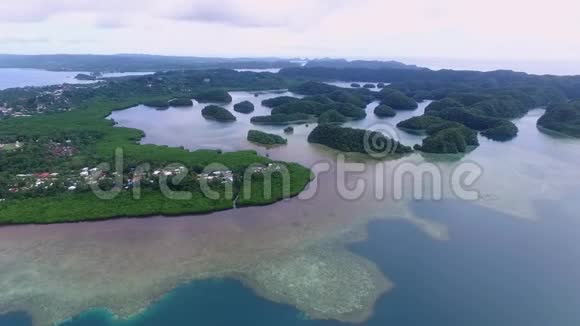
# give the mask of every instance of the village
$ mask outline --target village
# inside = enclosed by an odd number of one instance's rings
[[[147,171],[142,171],[135,168],[130,168],[124,173],[104,171],[97,167],[85,167],[77,171],[69,171],[65,173],[54,172],[28,173],[15,175],[7,190],[10,195],[0,199],[0,203],[12,198],[28,197],[27,195],[55,194],[59,192],[85,192],[95,188],[106,189],[115,186],[121,177],[122,183],[122,189],[128,190],[138,187],[151,188],[168,181],[171,177],[187,175],[194,182],[210,184],[232,184],[237,180],[241,180],[242,176],[237,174],[230,170],[218,170],[200,173],[189,172],[185,166],[171,168],[159,168]],[[251,167],[249,171],[251,175],[278,172],[282,169],[280,165],[271,163],[266,166],[259,166]],[[58,152],[70,151],[69,147],[59,147]]]

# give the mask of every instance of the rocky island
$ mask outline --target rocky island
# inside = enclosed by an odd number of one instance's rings
[[[386,155],[411,153],[413,149],[385,136],[381,133],[362,129],[356,129],[336,126],[334,125],[319,125],[312,131],[308,137],[308,142],[319,144],[344,152],[361,153],[372,155],[377,154]]]
[[[248,101],[244,101],[234,105],[234,111],[245,114],[248,114],[254,111],[255,109],[254,104]]]
[[[250,130],[247,136],[247,140],[254,143],[270,147],[270,146],[283,145],[287,144],[287,140],[282,137],[278,135],[267,133],[261,131],[255,130]]]
[[[237,119],[231,112],[224,108],[216,105],[208,105],[210,106],[206,106],[202,111],[202,114],[204,118],[217,121],[224,122],[232,122],[237,120]]]

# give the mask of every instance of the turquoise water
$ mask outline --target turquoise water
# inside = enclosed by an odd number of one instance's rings
[[[477,206],[455,201],[439,202],[416,202],[412,207],[418,215],[439,221],[449,226],[451,241],[435,242],[406,222],[374,222],[369,228],[369,239],[352,247],[352,251],[372,259],[397,286],[377,303],[374,316],[363,325],[376,326],[392,325],[407,326],[441,325],[452,326],[524,325],[529,326],[571,326],[580,324],[578,308],[580,301],[580,252],[575,247],[580,234],[580,222],[574,215],[558,209],[558,203],[552,202],[537,203],[545,215],[558,214],[557,218],[532,223]],[[190,283],[178,288],[142,314],[127,321],[116,321],[105,311],[92,311],[62,324],[66,326],[241,325],[301,325],[308,326],[347,325],[333,321],[312,321],[292,307],[269,302],[258,297],[238,282],[230,280],[215,280]],[[0,325],[21,326],[31,325],[24,314],[13,314],[0,319]]]

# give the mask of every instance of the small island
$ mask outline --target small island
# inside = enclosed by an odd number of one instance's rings
[[[225,108],[215,105],[210,105],[205,107],[202,111],[202,115],[207,119],[214,120],[222,122],[232,122],[237,120],[235,116]]]
[[[405,154],[413,152],[413,149],[385,136],[381,133],[369,130],[349,128],[332,125],[319,125],[312,131],[308,137],[308,142],[319,144],[344,152],[349,152],[362,153],[371,155],[380,154],[386,155],[395,154]]]
[[[289,126],[285,128],[284,131],[285,134],[293,134],[294,132],[294,128],[291,126]]]
[[[423,140],[422,145],[416,145],[415,149],[426,153],[451,154],[465,153],[480,145],[477,136],[477,132],[462,125],[457,123],[449,123],[445,124],[442,124],[438,127],[431,127],[428,132],[429,136]]]
[[[364,85],[363,84],[363,88],[368,89],[375,89],[376,87],[376,85],[374,84],[368,83]]]
[[[244,101],[234,105],[234,111],[245,114],[248,114],[254,111],[255,109],[254,104],[249,101]]]
[[[397,113],[396,112],[393,108],[387,105],[381,104],[374,109],[374,113],[377,117],[384,118],[388,118],[396,116]]]
[[[282,137],[278,135],[267,133],[261,131],[255,130],[251,130],[248,132],[247,139],[249,141],[261,145],[270,147],[272,146],[283,145],[287,144],[287,140]]]
[[[252,117],[250,121],[255,124],[276,125],[299,124],[307,123],[316,121],[311,115],[300,113],[293,113],[291,114],[278,114],[266,116],[258,116]]]
[[[361,85],[358,83],[352,83],[350,86],[353,88],[361,88]]]
[[[418,103],[414,99],[407,96],[400,91],[394,89],[386,88],[379,93],[381,98],[381,104],[389,106],[396,110],[407,111],[414,110],[418,108]]]
[[[381,83],[383,82],[377,84],[377,88],[385,88],[386,84],[385,86],[385,83]]]
[[[193,102],[191,99],[187,98],[178,98],[170,100],[168,104],[173,107],[188,107],[193,106]]]
[[[102,74],[97,72],[94,72],[90,74],[81,73],[77,74],[74,78],[81,81],[95,81],[99,78],[102,77]]]

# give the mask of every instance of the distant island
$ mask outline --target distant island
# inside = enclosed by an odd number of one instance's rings
[[[202,111],[202,115],[207,119],[214,120],[222,122],[232,122],[237,120],[236,118],[231,112],[224,108],[216,105],[210,105],[205,107]]]
[[[255,109],[254,104],[248,101],[244,101],[234,105],[234,111],[241,113],[248,114],[254,111]]]
[[[75,79],[83,81],[94,81],[103,76],[102,75],[100,72],[94,72],[89,74],[81,73],[77,74],[75,77]]]
[[[247,136],[247,140],[254,143],[266,146],[284,145],[287,144],[287,140],[282,137],[278,135],[267,133],[261,131],[255,130],[250,130]]]
[[[413,149],[385,136],[381,133],[362,129],[357,129],[335,126],[337,125],[319,125],[312,131],[308,137],[308,142],[320,144],[344,152],[352,152],[369,154],[387,152],[383,154],[405,154],[413,152]]]

